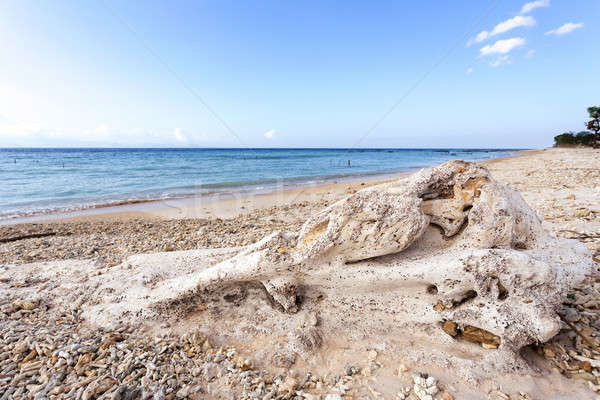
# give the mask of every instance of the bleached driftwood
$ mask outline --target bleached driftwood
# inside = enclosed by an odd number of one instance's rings
[[[315,286],[326,292],[330,301],[349,292],[364,294],[365,302],[370,293],[384,291],[396,312],[405,315],[415,323],[433,324],[454,337],[482,343],[484,347],[516,352],[526,344],[547,341],[559,331],[560,321],[555,311],[570,287],[580,281],[591,268],[590,254],[581,244],[551,236],[543,230],[540,219],[517,192],[493,180],[482,165],[452,160],[434,168],[425,169],[407,179],[367,188],[332,205],[306,221],[299,233],[274,233],[229,259],[198,274],[198,287],[202,289],[247,282],[261,282],[274,301],[286,312],[295,313],[301,307],[298,294]]]

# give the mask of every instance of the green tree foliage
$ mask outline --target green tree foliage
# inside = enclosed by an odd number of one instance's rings
[[[593,144],[595,148],[600,148],[600,107],[596,106],[592,106],[587,109],[589,116],[592,119],[586,123],[587,129],[594,131],[595,135],[595,140]]]
[[[568,146],[593,146],[595,142],[595,134],[588,131],[582,131],[575,134],[574,132],[566,132],[562,134],[558,135],[554,137],[555,147]]]
[[[596,148],[600,148],[600,106],[592,106],[587,108],[590,119],[585,125],[589,131],[581,131],[576,134],[573,132],[566,132],[554,137],[555,147],[568,146],[592,146]]]

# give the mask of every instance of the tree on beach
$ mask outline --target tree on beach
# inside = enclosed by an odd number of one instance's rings
[[[558,135],[554,137],[555,147],[560,147],[583,146],[590,147],[594,145],[596,139],[596,135],[588,131],[582,131],[575,134],[574,132],[566,132],[562,134]]]
[[[595,139],[594,148],[600,148],[600,107],[596,106],[592,106],[587,109],[589,116],[592,119],[586,123],[587,129],[594,131],[595,135]]]

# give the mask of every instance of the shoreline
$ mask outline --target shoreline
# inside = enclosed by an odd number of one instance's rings
[[[227,203],[230,207],[235,203],[239,203],[238,212],[243,212],[247,207],[241,203],[246,203],[250,199],[260,199],[261,205],[267,205],[269,198],[277,204],[277,200],[294,198],[303,195],[315,195],[322,191],[332,190],[336,191],[339,187],[363,183],[371,185],[396,179],[409,175],[419,169],[401,172],[354,175],[338,178],[324,179],[315,184],[311,183],[289,185],[290,187],[267,189],[249,189],[236,191],[216,192],[185,197],[177,197],[161,199],[136,200],[96,205],[72,211],[52,211],[0,220],[0,225],[11,225],[29,223],[60,222],[74,220],[82,220],[104,218],[122,219],[139,218],[198,218],[215,216],[210,212],[204,213],[193,209],[201,206],[219,210],[217,216],[229,218],[236,215],[233,210],[224,212],[223,207],[217,207],[215,203]]]
[[[159,199],[139,199],[115,201],[114,203],[103,203],[72,210],[55,210],[8,218],[0,220],[0,226],[34,223],[75,221],[104,219],[161,218],[208,218],[213,217],[230,218],[249,209],[263,208],[269,204],[278,205],[284,204],[300,196],[304,198],[308,194],[312,199],[324,191],[340,191],[340,185],[350,184],[352,186],[359,181],[369,186],[404,177],[428,166],[422,166],[400,171],[349,175],[325,178],[316,177],[306,181],[295,181],[291,180],[269,188],[249,188],[242,186],[238,187],[239,190],[217,191],[210,193],[201,193],[188,196]],[[544,150],[514,150],[511,155],[477,162],[485,164]],[[252,205],[250,199],[256,199],[259,204]]]

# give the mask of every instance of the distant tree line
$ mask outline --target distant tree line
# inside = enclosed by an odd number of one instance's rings
[[[555,145],[556,147],[565,146],[588,146],[596,148],[600,148],[600,107],[594,106],[587,109],[590,119],[585,125],[589,129],[593,131],[593,133],[588,131],[581,131],[576,134],[573,132],[567,132],[554,137]]]
[[[587,131],[581,131],[577,133],[571,132],[566,132],[561,134],[554,137],[555,144],[554,145],[555,147],[568,146],[593,146],[595,143],[595,134],[591,132]]]

